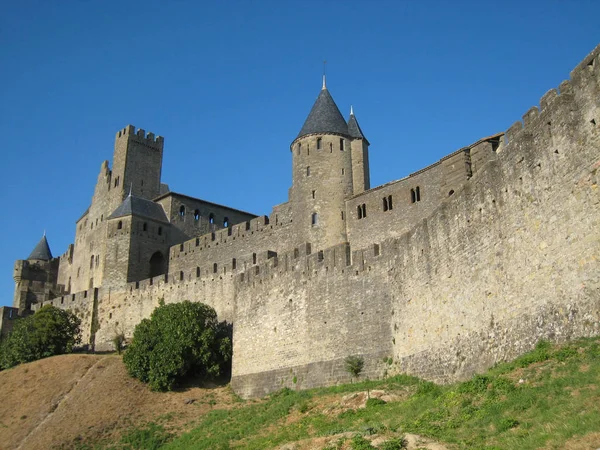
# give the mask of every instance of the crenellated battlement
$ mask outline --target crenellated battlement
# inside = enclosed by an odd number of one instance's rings
[[[127,125],[126,127],[120,130],[116,134],[116,140],[123,139],[131,139],[145,144],[149,146],[158,148],[162,149],[164,144],[164,138],[161,136],[157,136],[151,132],[146,133],[144,129],[139,128],[136,130],[135,126],[131,125]]]

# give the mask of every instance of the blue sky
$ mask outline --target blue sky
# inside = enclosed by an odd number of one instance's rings
[[[5,199],[0,224],[0,305],[11,305],[14,287],[12,272],[14,260],[26,258],[45,230],[54,256],[63,253],[74,238],[75,221],[89,205],[101,163],[112,158],[115,132],[129,123],[166,137],[162,179],[172,190],[259,214],[269,214],[273,205],[286,201],[291,179],[290,147],[320,90],[323,60],[327,60],[327,86],[346,118],[351,104],[370,145],[372,187],[402,177],[480,138],[506,129],[562,80],[600,41],[600,2],[591,0],[421,1],[144,1],[18,1],[0,3],[0,125]]]

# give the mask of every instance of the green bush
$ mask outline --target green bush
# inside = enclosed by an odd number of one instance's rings
[[[59,354],[70,353],[75,345],[80,343],[80,320],[72,312],[60,309],[50,305],[46,305],[38,310],[34,315],[19,319],[15,322],[13,330],[2,342],[0,346],[0,367],[4,369],[20,364]]]
[[[370,450],[376,448],[371,445],[370,441],[369,441],[360,435],[356,435],[352,438],[351,443],[351,449],[354,450]]]
[[[145,319],[136,326],[131,344],[124,354],[123,360],[130,375],[150,385],[151,389],[162,391],[172,389],[176,383],[188,374],[192,374],[204,379],[213,379],[222,375],[229,375],[232,348],[231,337],[231,327],[223,322],[219,324],[215,310],[204,304],[185,301],[177,304],[162,305],[155,309],[149,319]]]
[[[361,373],[364,366],[364,359],[360,356],[348,356],[345,360],[345,369],[353,378],[357,378]]]
[[[387,403],[383,400],[378,398],[369,398],[366,403],[366,406],[367,408],[374,407],[382,405],[384,405]]]
[[[407,442],[405,439],[401,438],[393,438],[387,441],[386,441],[380,446],[379,447],[380,450],[398,450],[405,449],[407,446]]]

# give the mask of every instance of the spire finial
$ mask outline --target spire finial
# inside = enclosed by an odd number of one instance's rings
[[[131,183],[130,186],[130,188],[128,196],[131,197],[132,195],[132,191],[133,183]]]
[[[326,88],[326,65],[327,61],[325,59],[323,62],[323,81],[322,90],[325,90]]]
[[[47,236],[46,235],[46,231],[44,228],[43,233],[43,237]]]
[[[353,108],[353,107],[351,104],[350,111],[350,115],[354,115]]]

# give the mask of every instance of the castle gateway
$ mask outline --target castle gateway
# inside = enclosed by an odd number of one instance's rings
[[[116,133],[112,169],[107,161],[102,164],[90,206],[76,222],[75,241],[61,257],[53,258],[44,235],[27,260],[16,261],[14,308],[5,308],[2,315],[27,312],[48,304],[74,311],[83,321],[84,341],[99,350],[112,350],[112,338],[119,332],[131,337],[135,325],[148,316],[163,298],[166,303],[187,300],[203,302],[215,308],[220,319],[234,323],[233,387],[242,397],[258,396],[287,386],[294,390],[349,381],[343,362],[348,355],[363,355],[366,376],[373,378],[405,371],[440,383],[461,379],[532,348],[540,338],[561,340],[600,333],[600,76],[600,45],[574,69],[569,80],[551,90],[508,131],[485,137],[402,179],[371,188],[369,177],[369,142],[352,111],[346,121],[324,84],[299,134],[291,141],[292,181],[288,202],[275,206],[269,216],[259,216],[171,191],[161,180],[164,139],[129,125]]]

